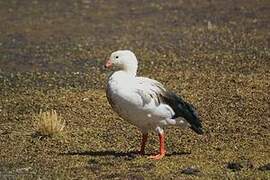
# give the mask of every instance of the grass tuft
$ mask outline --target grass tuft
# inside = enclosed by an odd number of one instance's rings
[[[65,126],[65,122],[62,118],[61,115],[57,114],[58,113],[54,110],[44,112],[41,110],[38,115],[35,116],[37,123],[37,134],[40,136],[47,137],[51,137],[55,135],[58,135],[62,133]]]

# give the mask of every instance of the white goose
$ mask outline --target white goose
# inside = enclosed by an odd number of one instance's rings
[[[128,50],[119,50],[112,53],[105,65],[106,69],[114,66],[119,69],[109,77],[106,92],[108,100],[112,107],[119,115],[121,117],[139,128],[142,133],[142,140],[140,154],[144,154],[149,130],[154,130],[159,134],[160,145],[159,154],[150,157],[154,159],[160,159],[166,154],[165,145],[165,140],[163,128],[169,125],[173,125],[192,128],[197,134],[203,134],[203,130],[201,122],[193,106],[185,101],[180,97],[173,93],[165,89],[163,85],[157,81],[148,78],[136,76],[138,64],[137,58],[134,53]]]

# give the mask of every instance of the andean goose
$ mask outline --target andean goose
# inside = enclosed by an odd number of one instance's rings
[[[136,77],[138,62],[134,53],[128,50],[119,50],[112,53],[110,57],[106,62],[105,67],[109,68],[113,66],[119,68],[109,77],[106,92],[107,98],[114,111],[116,111],[119,115],[121,117],[139,128],[142,133],[142,140],[140,154],[144,155],[146,141],[148,136],[148,131],[155,130],[159,136],[160,145],[159,154],[155,156],[150,157],[154,159],[161,159],[165,154],[165,141],[163,129],[165,126],[172,125],[191,128],[194,131],[199,134],[203,134],[203,130],[201,122],[194,107],[172,92],[165,89],[162,84],[155,80],[144,77]]]

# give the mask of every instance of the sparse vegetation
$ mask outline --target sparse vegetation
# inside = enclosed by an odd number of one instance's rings
[[[50,136],[49,137],[56,135],[59,135],[63,130],[65,126],[65,122],[61,116],[54,110],[43,112],[42,110],[35,116],[36,122],[37,134],[44,137]]]
[[[109,1],[79,0],[67,0],[47,1],[37,0],[1,0],[0,6],[0,179],[218,179],[270,179],[270,106],[270,48],[269,44],[270,14],[269,0],[144,0],[119,0]],[[164,83],[166,87],[183,96],[188,102],[192,102],[198,110],[205,128],[205,135],[199,136],[189,130],[172,127],[165,128],[167,156],[160,161],[151,161],[145,156],[138,156],[136,152],[139,148],[141,136],[135,127],[121,120],[111,109],[106,99],[105,92],[106,79],[109,74],[101,68],[106,56],[116,49],[130,49],[135,52],[139,60],[139,75],[148,76]],[[68,125],[64,128],[65,138],[45,138],[41,141],[31,135],[37,122],[33,115],[41,109],[54,109],[62,115]],[[157,134],[151,133],[146,148],[146,154],[155,152],[158,148]]]

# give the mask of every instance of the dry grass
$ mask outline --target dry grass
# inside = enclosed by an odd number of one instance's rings
[[[48,136],[59,135],[63,130],[65,126],[65,122],[59,114],[54,110],[44,112],[41,110],[38,115],[35,116],[37,123],[37,133],[41,136]]]
[[[17,1],[0,1],[0,158],[0,179],[270,179],[270,172],[265,168],[270,162],[270,95],[270,41],[269,37],[270,13],[268,0],[253,0],[225,1],[194,0],[126,1],[82,1],[60,0],[58,1]],[[140,156],[135,153],[139,148],[141,137],[137,129],[117,116],[109,106],[105,93],[106,84],[109,73],[102,68],[106,56],[116,49],[130,49],[135,52],[139,60],[139,75],[156,79],[194,105],[200,114],[206,132],[204,136],[198,136],[189,130],[172,127],[165,128],[167,156],[160,161],[151,161],[146,157],[158,150],[158,138],[154,132],[150,134],[146,148],[147,156]],[[28,135],[34,128],[45,135],[53,134],[53,138],[45,138],[36,133],[37,137]],[[59,111],[68,125],[64,129],[59,116]],[[39,113],[39,109],[49,110],[57,108],[57,112]],[[37,112],[37,119],[32,117]]]

